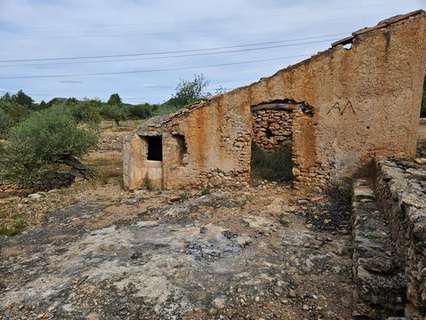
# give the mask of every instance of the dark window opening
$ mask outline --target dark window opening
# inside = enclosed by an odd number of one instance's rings
[[[147,160],[159,161],[163,161],[162,146],[162,137],[160,136],[151,136],[145,138],[147,141],[148,145]]]
[[[186,143],[185,138],[184,136],[180,134],[177,134],[172,136],[176,139],[178,150],[179,163],[182,164],[184,163],[184,160],[187,153],[187,147]]]

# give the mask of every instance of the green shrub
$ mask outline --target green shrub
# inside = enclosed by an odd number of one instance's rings
[[[210,189],[207,187],[203,187],[201,191],[201,195],[204,195],[202,196],[210,194]]]
[[[13,225],[7,226],[3,226],[5,225],[0,226],[0,235],[12,236],[16,235],[20,233],[25,229],[26,225],[26,224],[22,217],[20,216],[16,216],[13,222],[14,222]]]
[[[189,194],[186,192],[182,192],[181,194],[180,192],[179,198],[180,196],[180,201],[185,201],[189,199]]]
[[[101,114],[104,118],[108,119],[113,120],[116,122],[117,126],[119,126],[119,121],[125,120],[129,117],[129,112],[128,108],[122,105],[113,105],[107,104],[103,106],[101,110]]]
[[[167,115],[173,113],[174,113],[179,110],[179,107],[174,106],[167,103],[166,103],[159,105],[153,109],[153,111],[152,115],[154,116],[158,116]]]
[[[101,110],[102,106],[101,102],[94,100],[84,100],[86,101],[79,102],[69,107],[73,116],[78,122],[82,122],[92,124],[99,124],[102,119],[101,114]]]
[[[97,132],[92,129],[84,129],[79,127],[77,122],[72,115],[70,110],[55,107],[32,113],[28,118],[10,130],[7,141],[0,146],[0,178],[18,184],[19,186],[32,187],[40,181],[41,177],[48,172],[73,163],[78,163],[77,159],[95,147],[98,140]]]
[[[146,104],[135,105],[127,107],[129,108],[130,115],[134,118],[141,119],[145,119],[151,117],[153,114],[153,106],[150,106],[152,105],[146,103]]]
[[[273,151],[267,151],[263,150],[256,145],[252,143],[252,155],[251,162],[252,176],[258,178],[274,181],[282,182],[287,181],[291,181],[293,177],[292,171],[293,165],[292,160],[291,147],[285,146]]]
[[[25,119],[29,115],[31,111],[27,108],[14,102],[10,101],[6,101],[2,100],[4,101],[0,101],[0,109],[4,111],[7,115],[9,118],[11,122],[11,126],[15,125],[19,122]]]
[[[11,118],[7,112],[5,110],[1,109],[0,110],[0,138],[5,137],[7,133],[11,127],[13,122]]]

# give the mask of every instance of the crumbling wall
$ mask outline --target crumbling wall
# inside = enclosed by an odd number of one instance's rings
[[[291,66],[255,83],[212,98],[206,102],[194,105],[174,115],[162,125],[165,140],[174,130],[183,135],[187,144],[188,163],[183,167],[167,163],[166,159],[171,157],[172,149],[164,151],[164,186],[168,188],[227,183],[249,183],[252,133],[252,106],[288,99],[312,107],[312,118],[295,118],[294,129],[295,181],[302,183],[326,183],[331,179],[340,179],[356,174],[376,156],[400,156],[411,157],[415,156],[418,120],[420,111],[424,66],[426,55],[426,20],[424,11],[420,11],[407,16],[395,18],[382,22],[377,27],[359,30],[350,38],[335,44],[332,48],[298,64]],[[351,49],[345,48],[346,43],[351,43]]]
[[[421,13],[389,25],[356,35],[349,51],[340,44],[308,60],[280,71],[272,77],[263,79],[253,85],[240,88],[195,106],[173,117],[168,124],[178,127],[187,140],[189,161],[186,170],[175,175],[170,172],[169,187],[194,183],[203,183],[213,178],[229,177],[231,183],[237,178],[248,181],[250,174],[251,132],[251,107],[265,103],[290,99],[313,107],[313,116],[308,124],[306,120],[300,125],[301,133],[314,137],[315,145],[303,144],[304,151],[294,145],[294,152],[299,155],[301,171],[296,173],[296,179],[315,179],[317,174],[321,175],[320,180],[327,180],[331,176],[341,177],[353,175],[376,155],[400,155],[411,157],[415,154],[416,131],[419,113],[426,47],[425,16]]]
[[[401,161],[378,161],[377,166],[376,193],[389,227],[391,235],[398,257],[404,261],[405,267],[405,274],[407,281],[407,297],[406,316],[410,319],[424,319],[426,315],[426,197],[426,167],[418,165],[413,162]]]
[[[270,151],[276,150],[286,146],[291,148],[293,140],[292,135],[293,127],[293,111],[271,110],[259,110],[253,112],[253,143],[263,150]]]

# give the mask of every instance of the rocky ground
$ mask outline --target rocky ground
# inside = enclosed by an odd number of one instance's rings
[[[117,185],[109,184],[71,205],[47,214],[40,225],[17,236],[1,238],[0,289],[0,314],[5,319],[351,319],[351,274],[350,243],[346,207],[340,206],[341,215],[337,215],[325,196],[300,197],[287,186],[262,184],[242,190],[187,191],[183,193],[142,191],[134,193],[123,193]],[[43,197],[34,201],[42,202],[47,200]]]

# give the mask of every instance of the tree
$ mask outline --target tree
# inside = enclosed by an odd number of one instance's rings
[[[20,105],[29,108],[30,110],[33,106],[34,101],[33,100],[30,96],[26,95],[22,90],[19,90],[16,94],[12,96],[12,100],[16,103]]]
[[[44,109],[48,107],[47,103],[43,100],[42,100],[39,105],[39,109]]]
[[[7,91],[6,94],[5,94],[0,98],[0,102],[11,102],[11,97],[9,93]]]
[[[57,170],[65,165],[71,167],[73,174],[88,177],[90,171],[79,162],[78,158],[94,148],[98,141],[98,134],[94,130],[80,127],[68,109],[53,107],[41,111],[32,113],[28,118],[10,130],[7,141],[0,146],[0,178],[24,187],[33,187],[41,182],[43,177],[48,173]]]
[[[118,93],[114,93],[116,94],[112,94],[109,99],[107,103],[107,104],[112,105],[122,105],[122,101],[121,98]]]
[[[18,123],[23,120],[30,114],[30,110],[22,105],[18,104],[12,100],[5,99],[1,99],[0,102],[0,108],[3,112],[3,118],[7,115],[10,127],[14,126]]]
[[[72,114],[76,120],[80,123],[82,122],[92,124],[98,124],[102,119],[101,115],[102,103],[97,100],[85,100],[69,106],[67,107],[70,108]]]
[[[129,111],[131,115],[135,118],[141,119],[145,119],[151,117],[153,113],[154,106],[151,105],[147,103],[144,104],[129,106]]]
[[[0,108],[0,139],[5,137],[7,134],[13,123],[12,119],[11,118],[7,112],[3,109]]]
[[[126,120],[129,114],[129,110],[125,107],[122,105],[113,105],[107,104],[102,107],[101,111],[101,115],[105,117],[107,119],[114,120],[117,126],[119,126],[119,121]]]
[[[183,80],[177,85],[176,92],[173,96],[167,103],[178,108],[180,108],[193,103],[200,100],[207,98],[208,94],[203,92],[208,85],[208,82],[201,73],[200,75],[194,75],[194,79],[190,81]]]

